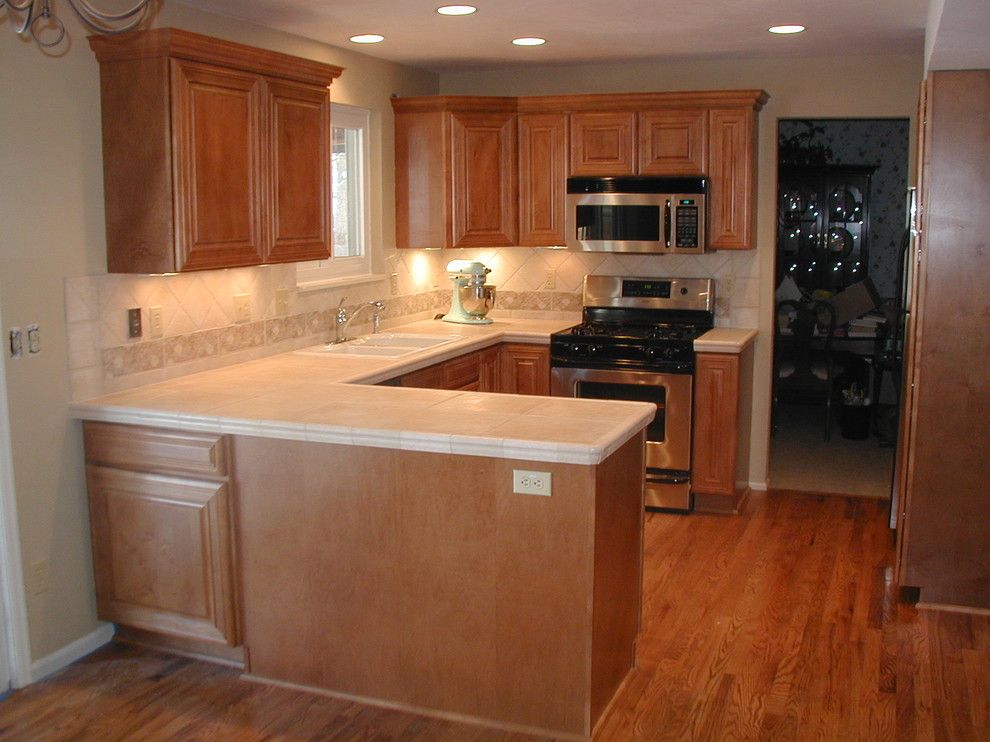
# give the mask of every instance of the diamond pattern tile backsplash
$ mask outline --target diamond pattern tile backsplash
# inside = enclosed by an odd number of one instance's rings
[[[579,317],[581,284],[586,274],[643,276],[708,277],[716,278],[716,324],[750,328],[758,327],[759,277],[756,251],[712,253],[698,256],[648,256],[581,253],[539,248],[494,248],[469,250],[397,251],[384,260],[391,275],[365,284],[300,291],[295,286],[295,265],[266,266],[160,276],[110,274],[69,278],[64,282],[71,398],[79,400],[216,367],[232,364],[327,341],[331,334],[333,312],[342,298],[349,307],[380,298],[386,299],[383,328],[430,317],[449,308],[450,286],[444,267],[453,258],[479,259],[493,270],[488,281],[497,287],[495,317]],[[134,306],[142,309],[143,338],[128,338],[126,311]],[[234,304],[235,294],[250,295],[250,321],[237,323]],[[162,307],[162,338],[150,338],[149,307]],[[289,290],[288,312],[276,315],[275,294],[278,289]]]

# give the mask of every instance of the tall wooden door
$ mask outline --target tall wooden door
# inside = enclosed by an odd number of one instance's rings
[[[567,129],[566,114],[522,114],[518,116],[519,198],[519,244],[526,246],[553,246],[564,245],[566,241],[564,222],[565,196],[565,184],[567,176]]]
[[[746,108],[712,109],[709,113],[709,192],[707,201],[708,221],[708,247],[719,249],[748,249],[752,247],[753,213],[756,180],[755,175],[756,160],[754,140],[755,112]]]

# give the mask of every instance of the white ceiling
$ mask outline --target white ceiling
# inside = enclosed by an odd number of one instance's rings
[[[441,72],[467,68],[492,68],[526,64],[635,60],[918,52],[923,48],[929,0],[695,0],[681,3],[647,0],[179,0],[187,5],[293,33],[335,46],[350,47],[376,57]],[[443,17],[434,10],[445,2],[470,2],[480,8],[476,14],[464,17]],[[809,30],[792,37],[774,36],[765,30],[773,24],[804,24]],[[524,48],[512,46],[510,40],[519,36],[539,36],[549,39],[543,47]],[[374,45],[355,45],[347,39],[358,33],[381,33],[386,42]]]

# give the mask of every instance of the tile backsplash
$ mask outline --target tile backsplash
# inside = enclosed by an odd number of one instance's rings
[[[391,276],[364,284],[309,290],[296,289],[294,265],[266,266],[158,276],[109,274],[68,278],[65,283],[69,373],[73,401],[325,342],[331,337],[333,313],[341,300],[350,307],[384,297],[383,327],[430,317],[449,308],[450,288],[444,266],[454,258],[478,259],[493,269],[488,281],[498,287],[494,317],[536,317],[581,310],[581,284],[586,273],[642,276],[711,277],[716,279],[716,324],[752,328],[758,327],[759,275],[755,251],[713,253],[697,256],[652,256],[581,253],[535,248],[495,248],[431,251],[397,251],[386,259]],[[143,338],[129,339],[126,316],[130,307],[142,308]],[[233,299],[236,294],[250,295],[250,321],[238,322]],[[149,307],[162,308],[162,337],[150,339]],[[282,314],[276,313],[276,293],[280,288],[288,291],[288,307]],[[365,316],[355,330],[367,330],[369,317]]]

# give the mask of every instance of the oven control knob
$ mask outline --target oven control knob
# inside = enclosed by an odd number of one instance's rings
[[[588,346],[588,355],[596,355],[600,353],[603,349],[602,345],[593,344]]]
[[[581,355],[584,349],[582,345],[576,343],[569,346],[570,352],[575,355]]]

